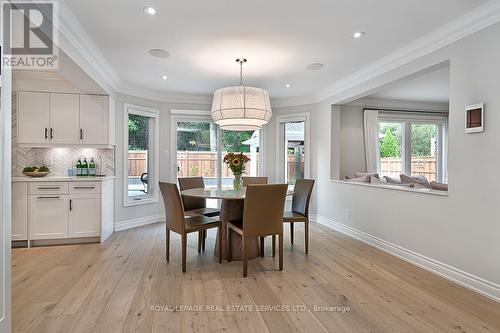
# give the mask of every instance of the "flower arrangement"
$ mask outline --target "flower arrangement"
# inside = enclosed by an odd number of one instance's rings
[[[224,156],[223,162],[227,164],[233,173],[235,177],[233,184],[235,190],[241,190],[242,184],[242,180],[241,176],[246,170],[246,163],[250,161],[248,157],[242,153],[233,153],[231,152]]]

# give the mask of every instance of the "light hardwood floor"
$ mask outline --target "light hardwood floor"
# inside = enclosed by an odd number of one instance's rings
[[[295,247],[290,246],[286,229],[284,272],[277,271],[277,259],[270,256],[270,239],[266,241],[266,257],[250,260],[248,278],[241,278],[241,262],[219,264],[213,254],[215,232],[210,233],[206,252],[200,255],[196,251],[196,234],[189,237],[187,273],[181,274],[179,236],[172,235],[170,264],[164,260],[164,224],[158,224],[116,233],[103,245],[94,244],[46,247],[13,250],[13,327],[16,332],[230,332],[291,332],[295,331],[324,332],[500,332],[500,305],[490,300],[369,246],[312,222],[309,256],[302,252],[303,235],[301,226],[296,227]],[[283,305],[296,311],[229,311],[228,305]],[[181,305],[191,306],[202,305],[204,311],[187,311],[195,308],[168,310]],[[314,311],[316,306],[330,306],[335,308],[319,309],[324,311]]]

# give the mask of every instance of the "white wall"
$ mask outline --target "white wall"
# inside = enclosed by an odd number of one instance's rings
[[[500,23],[488,28],[417,60],[364,83],[343,94],[321,103],[318,108],[318,121],[315,128],[318,156],[330,155],[331,164],[317,163],[318,188],[317,213],[326,220],[333,221],[399,246],[452,267],[457,274],[465,272],[462,277],[476,281],[480,287],[493,293],[499,298],[500,268],[500,226],[498,210],[500,199],[500,183],[497,178],[500,161],[500,45],[497,41],[500,35]],[[449,173],[449,195],[444,197],[357,186],[329,181],[338,174],[339,160],[337,144],[339,107],[331,106],[347,99],[353,100],[387,83],[447,60],[450,62]],[[486,102],[485,114],[486,128],[484,133],[471,135],[464,133],[464,106],[478,102]],[[345,219],[345,208],[351,209],[351,219]]]
[[[345,179],[346,176],[353,177],[356,172],[366,172],[366,163],[364,143],[363,107],[348,105],[342,105],[340,108],[340,126],[339,124],[340,130],[340,179]]]

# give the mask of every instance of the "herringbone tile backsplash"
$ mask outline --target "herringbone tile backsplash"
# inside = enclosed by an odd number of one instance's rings
[[[115,149],[87,148],[26,148],[17,146],[17,100],[15,94],[12,99],[12,176],[20,176],[24,167],[29,166],[39,166],[46,165],[51,171],[51,176],[66,176],[68,168],[75,167],[76,160],[86,158],[88,162],[92,157],[97,165],[97,174],[110,176],[115,175]]]

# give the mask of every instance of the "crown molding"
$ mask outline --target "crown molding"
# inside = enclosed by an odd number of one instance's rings
[[[492,0],[483,5],[416,40],[327,87],[319,93],[312,96],[272,99],[273,107],[287,107],[318,103],[345,92],[357,86],[431,53],[500,21],[500,0]],[[167,92],[152,92],[145,89],[130,86],[121,81],[101,52],[75,16],[64,3],[60,1],[60,20],[59,25],[61,49],[69,55],[84,71],[110,94],[119,93],[150,99],[158,102],[200,104],[211,104],[212,97],[208,95]]]
[[[485,4],[456,19],[390,54],[357,71],[333,84],[314,96],[315,103],[318,103],[344,92],[381,75],[411,62],[442,48],[454,42],[477,32],[487,27],[500,21],[500,1],[496,0],[491,0]]]

